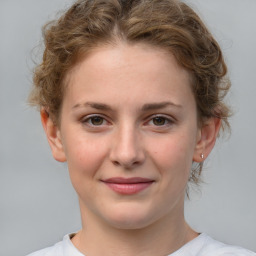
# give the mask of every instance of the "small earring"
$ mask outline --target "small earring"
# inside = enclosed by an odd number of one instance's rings
[[[200,155],[202,160],[203,158],[204,160],[204,154],[202,153]]]

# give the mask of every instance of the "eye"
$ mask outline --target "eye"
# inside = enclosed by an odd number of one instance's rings
[[[167,122],[168,124],[168,120],[165,118],[160,116],[158,117],[154,117],[152,120],[153,124],[157,126],[161,126],[166,124]]]
[[[104,123],[104,119],[102,117],[98,116],[93,116],[95,117],[92,117],[89,119],[91,124],[97,126],[102,125]]]
[[[148,125],[156,127],[167,127],[174,123],[174,122],[171,118],[160,115],[155,115],[157,116],[153,116],[148,122]]]
[[[106,125],[107,123],[107,121],[102,117],[98,115],[93,115],[95,116],[87,116],[86,118],[82,119],[82,123],[90,126],[99,126]]]

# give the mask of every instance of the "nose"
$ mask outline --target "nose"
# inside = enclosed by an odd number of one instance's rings
[[[126,126],[118,130],[115,135],[112,142],[112,146],[110,154],[110,159],[114,165],[116,165],[122,167],[126,169],[132,169],[142,164],[145,160],[145,153],[139,133],[135,128]]]

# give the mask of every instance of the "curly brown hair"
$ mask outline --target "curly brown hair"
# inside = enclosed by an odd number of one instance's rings
[[[70,69],[90,51],[103,44],[110,44],[119,40],[123,40],[128,43],[143,43],[166,50],[174,55],[178,63],[191,73],[192,86],[198,109],[198,115],[201,122],[205,119],[215,117],[222,119],[222,128],[229,128],[228,118],[231,110],[224,104],[223,100],[230,86],[229,80],[226,76],[227,68],[220,47],[197,14],[186,4],[177,0],[79,0],[74,3],[60,18],[45,25],[43,29],[44,41],[45,46],[42,63],[36,67],[34,74],[34,86],[29,97],[29,103],[46,109],[55,123],[59,126],[59,120],[65,86],[64,81],[65,76]],[[192,172],[192,180],[197,182],[202,169],[202,162],[196,172]]]

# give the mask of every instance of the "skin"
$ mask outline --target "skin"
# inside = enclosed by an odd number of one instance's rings
[[[189,73],[178,65],[174,57],[163,50],[143,44],[129,45],[123,42],[119,42],[115,45],[103,46],[96,49],[78,64],[68,73],[66,81],[68,85],[63,100],[60,127],[56,126],[42,108],[41,115],[42,122],[55,159],[62,162],[67,161],[72,183],[79,197],[82,220],[82,229],[72,240],[73,244],[83,253],[87,255],[126,255],[168,255],[199,235],[186,224],[184,217],[184,199],[186,187],[193,161],[200,162],[202,152],[206,158],[213,148],[220,125],[220,120],[212,117],[199,127],[195,99],[191,89]],[[146,178],[153,181],[146,189],[134,194],[123,194],[112,190],[104,181],[113,177],[121,177],[125,178],[138,177]]]

